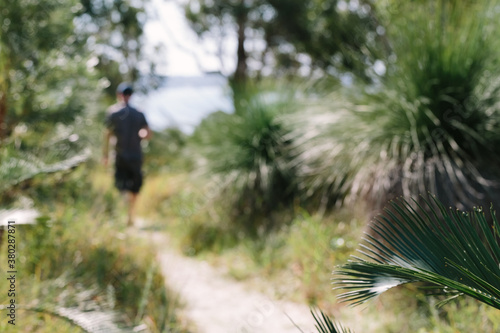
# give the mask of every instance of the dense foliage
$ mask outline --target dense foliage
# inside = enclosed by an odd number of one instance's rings
[[[174,211],[184,233],[180,241],[191,255],[207,249],[236,249],[248,255],[268,272],[289,270],[308,283],[306,297],[312,304],[323,296],[317,285],[325,281],[320,262],[324,253],[343,258],[350,249],[357,223],[324,220],[325,209],[353,202],[377,209],[396,196],[410,197],[430,190],[443,202],[399,201],[372,225],[365,251],[371,261],[359,259],[340,268],[341,284],[350,291],[342,297],[360,303],[391,287],[420,280],[451,296],[466,294],[499,309],[499,226],[494,214],[487,218],[478,208],[471,213],[446,210],[444,206],[466,207],[500,201],[499,170],[500,85],[497,1],[420,0],[416,1],[259,0],[247,1],[191,0],[185,11],[195,31],[202,37],[235,34],[238,40],[236,69],[233,89],[235,114],[215,113],[204,120],[191,137],[171,128],[157,135],[146,148],[146,170],[160,180],[164,172],[206,171],[211,182],[173,199],[172,184],[159,181],[151,187],[146,207],[152,212]],[[139,322],[144,312],[137,300],[154,285],[158,307],[146,305],[160,329],[168,329],[170,319],[160,315],[168,305],[160,276],[152,262],[133,255],[123,243],[107,242],[117,234],[109,227],[101,240],[94,236],[104,228],[96,219],[119,220],[113,207],[118,199],[109,184],[96,190],[77,166],[99,151],[102,127],[96,111],[103,110],[102,91],[113,96],[117,82],[138,79],[138,67],[145,68],[141,52],[145,2],[139,1],[101,0],[31,1],[3,1],[0,11],[0,186],[2,207],[16,207],[26,203],[57,211],[28,229],[20,246],[25,253],[23,272],[55,286],[62,281],[72,288],[79,282],[97,289],[93,296],[107,306],[104,289],[116,292],[110,299]],[[286,77],[334,77],[307,86],[261,80],[254,86],[251,78],[269,75]],[[320,332],[347,331],[322,314],[316,316]],[[321,213],[311,218],[302,207]],[[96,161],[87,161],[86,170],[96,168]],[[251,239],[244,239],[245,229],[253,231]],[[50,304],[50,296],[33,294]],[[81,236],[86,230],[97,243]],[[84,219],[76,216],[83,211],[87,212]]]
[[[21,236],[16,238],[18,285],[25,292],[16,299],[16,303],[23,306],[23,322],[16,327],[25,332],[76,331],[73,313],[77,312],[82,317],[102,314],[123,326],[130,327],[137,325],[146,317],[152,331],[170,330],[173,325],[178,326],[168,314],[173,304],[168,302],[163,277],[150,259],[138,258],[122,240],[111,241],[117,234],[116,226],[110,229],[115,205],[119,201],[110,185],[105,192],[94,190],[90,174],[97,166],[91,155],[98,153],[103,131],[99,111],[105,110],[103,89],[109,87],[113,97],[115,87],[121,80],[137,78],[144,11],[142,1],[106,1],[92,0],[22,1],[2,1],[0,7],[0,169],[0,207],[3,213],[18,209],[36,209],[42,216],[31,225],[17,226]],[[45,323],[55,317],[68,321],[56,328]],[[2,322],[0,330],[11,330],[7,322]],[[9,303],[5,294],[0,303]],[[106,239],[97,239],[107,233]],[[6,235],[0,231],[0,239]]]
[[[61,122],[67,124],[73,121],[78,114],[88,111],[89,102],[97,99],[101,89],[110,86],[113,93],[117,84],[125,78],[136,79],[136,69],[140,56],[140,37],[142,33],[140,15],[143,11],[142,7],[133,7],[126,1],[117,0],[112,2],[71,0],[65,1],[3,1],[0,16],[0,132],[2,139],[10,135],[18,123],[33,124]]]
[[[66,15],[76,9],[77,1],[65,1],[61,3],[50,1],[33,2],[29,1],[8,1],[3,3],[0,19],[2,31],[0,35],[0,124],[2,131],[2,138],[10,134],[14,125],[20,121],[39,121],[45,117],[64,120],[70,118],[83,109],[81,96],[72,92],[81,91],[88,81],[85,64],[85,55],[81,53],[83,41],[75,39],[73,28],[73,15]],[[80,58],[74,59],[79,54]]]
[[[271,74],[311,75],[316,70],[338,77],[342,73],[348,72],[369,81],[373,73],[371,67],[383,51],[381,40],[382,30],[377,30],[378,25],[375,16],[375,8],[370,1],[359,1],[348,3],[336,0],[264,0],[242,1],[217,1],[191,0],[186,6],[186,15],[195,31],[202,36],[221,40],[227,35],[237,35],[238,45],[236,53],[237,61],[234,77],[236,82],[245,81],[250,74]]]
[[[447,204],[463,207],[497,200],[498,190],[495,180],[500,176],[490,162],[498,159],[498,108],[499,96],[498,45],[495,33],[498,20],[491,14],[494,3],[487,1],[476,3],[449,3],[443,0],[441,7],[432,2],[401,4],[387,12],[387,37],[393,53],[386,61],[387,74],[375,85],[367,86],[354,85],[314,103],[308,110],[295,119],[295,136],[303,138],[297,141],[297,165],[303,166],[301,173],[305,187],[315,193],[327,190],[334,194],[340,192],[370,202],[373,207],[380,208],[388,200],[398,195],[410,195],[431,191]]]
[[[94,131],[97,114],[106,108],[101,101],[103,89],[108,88],[113,98],[116,85],[125,78],[132,79],[137,77],[137,66],[140,59],[140,45],[144,12],[142,3],[117,0],[109,2],[68,0],[64,1],[3,1],[0,15],[0,137],[2,141],[0,177],[3,191],[20,184],[36,175],[70,169],[90,156],[90,147],[96,146],[96,139],[102,136]]]
[[[222,190],[226,191],[225,195],[231,195],[237,214],[266,214],[283,206],[290,203],[294,195],[294,179],[293,170],[286,168],[287,150],[291,142],[287,129],[281,122],[280,116],[293,112],[297,106],[290,90],[268,87],[267,90],[258,89],[248,90],[246,96],[238,101],[234,116],[218,112],[202,123],[193,138],[207,160],[207,170],[219,177]]]

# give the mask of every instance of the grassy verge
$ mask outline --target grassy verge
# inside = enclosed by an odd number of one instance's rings
[[[0,330],[3,332],[22,332],[41,333],[64,332],[84,333],[85,331],[76,326],[72,323],[65,319],[52,314],[28,311],[24,310],[18,310],[16,314],[17,318],[15,326],[8,323],[7,319],[0,322]]]
[[[33,205],[43,213],[35,225],[19,225],[16,230],[16,254],[17,286],[16,302],[21,308],[17,314],[18,327],[5,326],[6,319],[1,321],[0,331],[13,330],[19,332],[77,332],[78,328],[70,316],[54,315],[55,308],[77,309],[87,313],[114,313],[113,320],[118,327],[141,327],[150,332],[183,332],[175,313],[178,298],[165,287],[164,279],[155,261],[155,252],[146,241],[141,241],[126,231],[124,213],[116,206],[121,200],[111,185],[111,176],[100,171],[98,167],[89,164],[78,168],[70,173],[35,178],[23,191],[23,195],[33,198]],[[4,243],[0,255],[0,273],[6,277],[7,250]],[[10,298],[3,291],[0,295],[0,304],[8,304]],[[8,290],[8,280],[0,279],[0,290]],[[61,324],[51,331],[58,320]]]
[[[247,233],[238,220],[229,214],[214,193],[209,183],[182,173],[154,175],[146,184],[144,200],[158,208],[155,212],[144,205],[142,213],[154,219],[166,221],[164,229],[171,234],[177,245],[185,254],[207,259],[234,278],[254,286],[273,297],[291,300],[318,306],[346,323],[352,323],[357,332],[456,332],[471,331],[496,332],[500,324],[497,311],[469,299],[453,302],[439,309],[435,308],[433,300],[422,293],[415,297],[415,290],[403,287],[397,288],[360,307],[352,309],[336,301],[336,293],[331,285],[332,271],[336,265],[345,263],[351,255],[355,254],[364,232],[367,218],[362,207],[341,210],[325,216],[312,215],[297,207],[291,210],[278,212],[270,218],[280,226],[268,232]]]

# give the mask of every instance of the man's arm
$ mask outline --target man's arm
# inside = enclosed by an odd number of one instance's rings
[[[144,126],[146,127],[141,128],[140,132],[139,130],[139,135],[141,139],[143,139],[147,140],[151,139],[152,135],[152,131],[150,129],[148,125]]]
[[[147,121],[145,117],[144,113],[141,112],[140,114],[142,118],[141,121],[141,128],[139,132],[139,137],[140,137],[142,141],[143,139],[147,140],[151,139],[152,135],[152,131],[150,129]]]

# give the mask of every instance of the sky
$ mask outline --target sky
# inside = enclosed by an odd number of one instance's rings
[[[145,113],[151,128],[159,131],[168,127],[177,127],[187,134],[191,133],[201,120],[214,111],[232,112],[233,108],[225,76],[230,75],[235,65],[234,56],[236,48],[236,39],[228,38],[222,46],[225,54],[222,61],[215,55],[219,46],[215,41],[201,41],[188,25],[182,9],[179,4],[180,0],[151,0],[148,9],[148,19],[144,27],[146,53],[158,63],[157,74],[167,76],[167,81],[164,86],[146,95],[137,95],[132,102],[140,106],[141,111]],[[162,45],[162,52],[153,52],[154,47]],[[205,74],[209,72],[219,72],[223,75]]]
[[[147,48],[150,50],[157,45],[162,45],[164,49],[160,57],[155,57],[159,65],[159,73],[164,75],[173,76],[196,76],[206,72],[211,72],[218,71],[226,75],[230,74],[235,65],[234,55],[236,48],[236,38],[230,35],[223,41],[207,40],[201,41],[198,37],[190,28],[186,20],[180,4],[184,2],[183,0],[151,0],[147,8],[148,18],[144,28]],[[221,47],[223,56],[221,60],[216,54]]]

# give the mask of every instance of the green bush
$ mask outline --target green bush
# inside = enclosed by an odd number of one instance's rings
[[[500,137],[497,130],[500,119],[497,105],[500,100],[500,73],[498,69],[498,39],[496,35],[499,20],[493,9],[494,2],[423,1],[394,4],[382,19],[385,24],[387,41],[391,51],[384,61],[386,72],[375,86],[353,86],[337,92],[310,107],[309,112],[298,117],[294,136],[303,138],[296,141],[296,163],[302,186],[311,194],[336,199],[346,196],[366,200],[378,209],[394,196],[424,193],[428,190],[436,194],[446,203],[461,207],[493,201],[500,195],[496,180],[500,175],[491,160],[498,162]]]
[[[175,128],[168,128],[160,132],[154,132],[150,141],[144,142],[144,164],[143,169],[146,174],[156,173],[180,170],[187,171],[192,170],[194,161],[193,162],[194,157],[191,154],[187,146],[188,138],[186,134]]]
[[[293,168],[287,163],[288,155],[288,149],[292,140],[286,127],[280,119],[284,115],[294,112],[297,107],[296,98],[293,92],[284,89],[268,88],[258,88],[248,89],[245,96],[235,102],[236,110],[234,114],[217,113],[212,115],[202,123],[195,133],[192,139],[198,146],[206,160],[207,169],[210,176],[215,176],[223,191],[226,198],[231,197],[232,206],[236,215],[267,214],[292,203],[295,193],[295,180]]]

